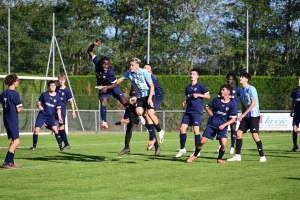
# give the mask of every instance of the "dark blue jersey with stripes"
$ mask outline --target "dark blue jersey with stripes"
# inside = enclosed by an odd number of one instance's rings
[[[49,92],[44,92],[40,95],[39,99],[39,103],[40,101],[42,108],[43,106],[43,110],[40,110],[39,115],[42,115],[46,117],[55,117],[56,111],[59,107],[61,109],[62,104],[60,96],[57,93],[53,96],[50,95]]]
[[[111,66],[109,66],[107,72],[104,72],[104,71],[101,65],[101,58],[100,60],[97,56],[93,58],[93,60],[95,67],[95,73],[97,80],[97,86],[101,86],[110,85],[113,83],[117,82],[117,81],[114,70],[113,69]]]
[[[22,103],[21,102],[19,93],[14,90],[6,89],[8,90],[3,91],[0,96],[0,100],[2,105],[3,111],[3,117],[4,121],[10,122],[13,121],[18,121],[18,114],[17,109],[18,107],[22,107]]]

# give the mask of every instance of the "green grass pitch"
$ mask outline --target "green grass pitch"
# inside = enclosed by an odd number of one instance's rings
[[[179,159],[175,158],[179,144],[179,133],[165,133],[165,141],[161,145],[161,156],[154,156],[154,150],[146,152],[148,133],[134,133],[131,143],[131,153],[118,157],[118,152],[124,148],[124,134],[69,134],[69,141],[72,148],[60,153],[54,135],[40,135],[36,151],[29,151],[32,141],[32,136],[21,136],[21,143],[16,152],[15,160],[21,167],[16,169],[0,169],[0,199],[145,199],[229,199],[298,199],[300,195],[300,172],[299,168],[300,160],[300,152],[291,152],[292,146],[292,135],[287,132],[264,132],[260,134],[267,159],[267,163],[258,163],[259,158],[256,146],[249,133],[244,135],[241,162],[227,162],[223,165],[216,164],[218,142],[216,140],[207,142],[201,152],[201,157],[189,164],[185,161],[193,151],[194,145],[194,137],[192,133],[188,133],[188,138],[186,146],[188,152]],[[0,161],[3,163],[9,142],[5,136],[0,136]],[[224,156],[224,160],[232,157],[229,153],[229,142],[228,140],[227,151]]]

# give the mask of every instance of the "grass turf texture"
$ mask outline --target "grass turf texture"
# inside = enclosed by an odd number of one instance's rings
[[[227,162],[223,165],[216,164],[218,141],[208,141],[201,152],[201,157],[189,164],[185,161],[193,151],[194,142],[192,133],[188,133],[188,138],[186,146],[188,152],[179,159],[175,158],[179,144],[179,133],[166,133],[164,142],[161,146],[161,156],[154,156],[154,150],[146,151],[148,134],[144,133],[134,133],[131,144],[131,153],[118,157],[118,152],[122,150],[124,145],[124,134],[69,134],[69,140],[72,148],[60,153],[54,135],[40,135],[36,151],[29,151],[32,141],[32,136],[21,136],[21,146],[16,150],[15,160],[21,167],[16,169],[0,169],[0,199],[144,199],[193,199],[197,198],[204,199],[298,199],[300,195],[300,173],[298,167],[300,163],[300,152],[291,152],[292,146],[291,133],[260,133],[267,159],[267,163],[258,163],[259,158],[256,146],[249,133],[244,136],[241,162]],[[5,136],[0,138],[0,161],[3,163],[9,142]],[[224,159],[233,157],[229,153],[229,144]]]

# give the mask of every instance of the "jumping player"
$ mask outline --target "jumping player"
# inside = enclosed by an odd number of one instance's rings
[[[113,69],[110,65],[110,61],[108,57],[104,56],[102,56],[100,60],[93,52],[93,48],[101,43],[100,39],[96,39],[89,47],[87,53],[88,51],[88,53],[92,59],[95,66],[95,72],[97,80],[97,85],[96,87],[99,91],[99,98],[101,102],[100,114],[101,116],[102,121],[101,128],[106,129],[108,129],[107,118],[106,116],[107,110],[106,111],[107,103],[111,95],[116,99],[120,101],[121,104],[125,105],[126,101],[124,95],[121,90],[117,85],[117,81],[114,70]]]
[[[41,94],[37,103],[37,108],[38,106],[39,111],[38,115],[36,119],[35,127],[33,135],[33,145],[30,149],[31,151],[35,150],[37,145],[38,139],[38,135],[41,128],[44,124],[51,128],[54,133],[56,139],[60,150],[64,150],[62,148],[62,142],[61,137],[56,124],[56,113],[58,117],[58,121],[60,124],[64,122],[63,121],[61,115],[61,105],[62,105],[60,96],[55,92],[56,86],[55,81],[49,81],[47,85],[48,85],[49,90],[48,91]]]
[[[186,137],[187,139],[186,132],[188,126],[193,126],[193,128],[195,139],[195,149],[199,143],[201,138],[200,135],[200,128],[202,120],[203,110],[204,99],[209,99],[210,97],[209,91],[207,89],[203,84],[198,82],[198,79],[200,75],[199,71],[196,69],[192,69],[190,72],[190,78],[191,84],[190,84],[186,87],[185,92],[186,100],[182,102],[182,107],[183,107],[187,104],[186,112],[185,113],[182,119],[182,121],[180,129],[180,149],[176,156],[174,157],[178,158],[187,152],[185,146],[186,142]]]
[[[293,131],[292,135],[293,143],[294,147],[293,145],[292,151],[295,152],[298,148],[297,139],[299,123],[300,123],[300,75],[299,77],[298,75],[297,80],[298,87],[294,89],[293,90],[290,97],[291,97],[292,101],[291,105],[291,109],[290,116],[293,117]]]
[[[246,72],[240,72],[240,83],[242,86],[241,94],[242,108],[242,114],[238,118],[240,124],[237,132],[236,149],[236,155],[232,158],[226,161],[241,161],[241,153],[242,141],[243,133],[246,133],[249,128],[252,134],[252,138],[256,143],[258,151],[260,157],[259,162],[266,162],[267,160],[264,154],[263,149],[262,142],[259,137],[259,124],[260,118],[259,101],[257,92],[256,88],[248,84],[251,78],[250,74]]]
[[[225,163],[222,159],[226,149],[227,137],[227,129],[229,125],[235,122],[237,115],[237,108],[235,104],[229,97],[232,92],[232,85],[226,84],[221,87],[221,97],[216,97],[207,105],[205,109],[209,116],[210,116],[208,121],[207,126],[202,136],[201,140],[197,146],[194,154],[186,161],[189,163],[193,162],[197,157],[201,150],[203,146],[207,141],[208,139],[213,140],[216,135],[222,145],[219,151],[219,155],[217,159],[217,163],[223,164]],[[209,109],[212,108],[212,110]]]
[[[5,128],[7,132],[7,135],[8,139],[11,139],[10,145],[3,164],[2,167],[8,169],[10,169],[18,166],[14,161],[15,150],[16,150],[20,143],[19,132],[19,124],[18,113],[22,111],[22,104],[21,102],[19,93],[15,91],[19,84],[18,76],[15,74],[11,74],[7,76],[6,76],[4,81],[7,86],[8,84],[8,89],[2,92],[0,96],[0,100],[2,105],[3,111],[3,119]]]

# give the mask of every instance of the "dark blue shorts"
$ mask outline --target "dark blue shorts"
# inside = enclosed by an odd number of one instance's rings
[[[300,119],[300,117],[293,117],[293,124],[291,125],[299,127]]]
[[[155,95],[154,109],[155,111],[158,110],[159,107],[162,101],[163,97],[162,95]]]
[[[102,97],[107,97],[105,98],[109,99],[111,95],[116,99],[119,100],[123,98],[124,96],[124,95],[121,90],[119,86],[117,86],[117,87],[113,89],[108,89],[104,94],[100,89],[99,94],[99,99],[104,98]]]
[[[226,138],[227,138],[227,127],[222,130],[221,130],[217,127],[213,126],[209,124],[207,124],[206,129],[205,129],[203,134],[202,136],[212,140],[217,136],[217,139]]]
[[[63,122],[59,124],[64,125],[65,125],[66,116],[66,112],[64,111],[65,112],[61,112],[62,122],[63,120]],[[55,119],[56,120],[58,121],[58,116],[56,112]]]
[[[7,132],[7,136],[9,140],[10,139],[14,140],[19,138],[19,122],[17,121],[9,121],[9,122],[4,120],[4,126]]]
[[[202,114],[197,114],[185,113],[182,119],[181,125],[182,124],[186,124],[190,126],[201,126],[202,118]]]
[[[41,115],[39,114],[36,119],[35,127],[40,127],[40,128],[45,124],[47,124],[48,127],[58,126],[56,124],[56,121],[55,116],[50,117],[48,116]]]

